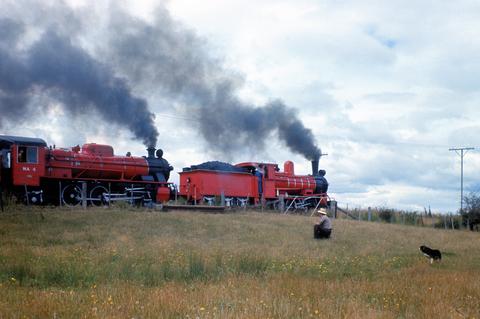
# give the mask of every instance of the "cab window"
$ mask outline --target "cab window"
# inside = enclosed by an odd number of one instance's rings
[[[18,162],[21,163],[38,163],[38,156],[37,151],[38,151],[37,147],[19,146],[18,149]]]

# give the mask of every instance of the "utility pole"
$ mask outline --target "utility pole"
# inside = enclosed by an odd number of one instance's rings
[[[460,214],[464,213],[463,212],[463,161],[464,157],[469,150],[474,150],[474,148],[472,147],[465,147],[461,148],[450,148],[449,151],[455,151],[461,158],[461,187],[460,206]],[[460,150],[460,154],[459,152]]]

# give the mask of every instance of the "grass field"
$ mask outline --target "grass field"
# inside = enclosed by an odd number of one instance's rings
[[[312,227],[317,218],[252,212],[217,214],[104,209],[81,211],[54,209],[30,210],[16,211],[0,214],[0,318],[293,318],[480,318],[480,233],[344,220],[335,220],[333,238],[325,241],[313,240]],[[422,244],[442,249],[443,262],[430,265],[417,248]]]

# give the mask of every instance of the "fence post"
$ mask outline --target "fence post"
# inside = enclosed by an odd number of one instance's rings
[[[197,203],[196,192],[196,185],[193,185],[194,191],[194,205],[198,204]]]
[[[59,206],[61,207],[63,203],[62,198],[62,184],[60,180],[59,183]]]
[[[332,218],[335,219],[337,218],[337,202],[334,200],[330,201],[330,203],[329,208],[332,213]]]
[[[174,187],[175,193],[175,205],[178,205],[178,190],[176,186]]]
[[[454,220],[453,213],[450,218],[451,218],[451,224],[453,231],[455,229],[454,224]]]
[[[81,194],[82,198],[82,205],[83,209],[86,209],[87,207],[87,184],[86,182],[82,182],[82,190]]]
[[[25,193],[26,199],[26,203],[28,207],[30,203],[29,201],[28,192],[27,186],[25,183],[24,186]]]
[[[134,204],[134,195],[133,188],[133,184],[131,184],[131,205],[133,208]]]
[[[372,215],[371,212],[371,207],[368,207],[368,220],[370,223]]]
[[[278,207],[279,211],[283,213],[285,209],[284,195],[280,195],[279,198],[279,203]]]
[[[4,211],[3,196],[2,188],[0,184],[0,207],[2,212]]]
[[[447,216],[448,215],[444,214],[444,228],[447,229]]]
[[[359,208],[358,213],[358,219],[360,222],[361,218],[361,211]]]

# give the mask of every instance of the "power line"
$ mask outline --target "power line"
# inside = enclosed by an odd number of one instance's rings
[[[388,147],[401,146],[406,146],[420,148],[440,148],[444,149],[450,146],[447,144],[437,144],[429,143],[413,142],[393,140],[389,140],[381,141],[377,139],[375,141],[374,139],[370,140],[356,138],[352,138],[348,139],[343,136],[338,135],[334,135],[320,134],[319,137],[323,140],[329,140],[334,141],[337,143],[342,142],[346,143],[350,142],[351,143],[362,144],[379,145]]]
[[[155,115],[156,117],[160,117],[176,119],[184,120],[189,121],[198,122],[202,121],[198,118],[194,117],[187,117],[176,115],[161,113],[156,113]]]
[[[460,206],[460,213],[464,212],[463,211],[463,161],[464,157],[469,150],[474,150],[474,148],[472,147],[464,147],[460,148],[450,148],[449,151],[455,151],[461,158],[461,187]],[[459,152],[460,150],[460,154]]]

